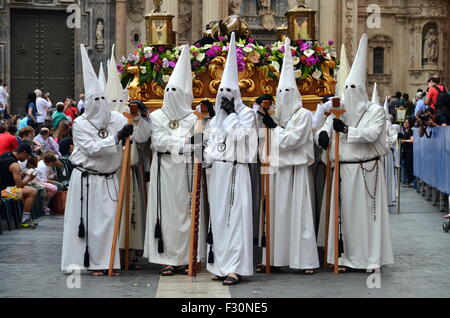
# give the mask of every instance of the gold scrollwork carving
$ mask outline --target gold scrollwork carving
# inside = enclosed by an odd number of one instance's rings
[[[205,86],[202,81],[199,80],[194,78],[193,81],[193,93],[194,97],[201,97],[204,95],[205,87]]]
[[[154,81],[152,81],[151,84],[151,88],[153,93],[158,97],[163,98],[164,94],[164,87],[161,86],[158,82]]]

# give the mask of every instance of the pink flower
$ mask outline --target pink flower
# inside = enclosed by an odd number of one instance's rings
[[[208,49],[210,50],[206,51],[206,56],[210,57],[211,58],[215,58],[217,55],[216,51],[212,50],[214,49]]]
[[[153,54],[153,55],[150,60],[151,63],[156,63],[159,58],[159,54]]]
[[[220,36],[218,37],[219,41],[224,41],[225,39],[225,37],[224,36]]]
[[[142,48],[143,46],[140,42],[137,46],[137,48]]]
[[[249,38],[248,41],[250,43],[254,43],[255,41],[255,39],[253,38]]]
[[[173,68],[176,66],[176,61],[170,61],[169,64],[170,67]]]
[[[198,41],[196,44],[195,42],[195,47],[200,48],[201,46],[201,45]]]
[[[308,49],[312,47],[307,43],[304,43],[304,42],[300,44],[300,50],[303,51],[307,50]]]
[[[330,45],[331,47],[334,43],[334,41],[330,40],[328,42],[329,47]]]
[[[281,45],[280,52],[284,53],[285,51],[285,46],[283,45],[282,47]]]
[[[123,65],[118,65],[116,66],[119,73],[123,73],[124,71],[123,67],[121,66]]]
[[[318,60],[313,56],[309,56],[311,57],[307,57],[306,60],[306,65],[308,66],[312,66],[316,64],[317,64]]]
[[[159,49],[158,49],[160,53],[161,53],[165,52],[165,48],[163,47],[159,47]]]

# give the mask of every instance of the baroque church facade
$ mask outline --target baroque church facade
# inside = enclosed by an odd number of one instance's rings
[[[76,96],[83,91],[79,45],[85,44],[95,67],[99,69],[101,61],[106,66],[112,44],[116,45],[116,58],[120,58],[135,50],[137,43],[145,43],[145,15],[154,9],[154,0],[0,0],[0,77],[9,85],[14,113],[22,111],[27,93],[37,88],[52,92],[54,104],[68,96]],[[341,43],[346,44],[347,54],[351,64],[361,34],[367,32],[369,36],[368,91],[372,90],[374,83],[378,83],[380,96],[392,95],[397,90],[413,95],[417,88],[425,88],[427,79],[431,76],[440,76],[446,84],[450,86],[450,53],[449,49],[450,23],[450,0],[306,0],[307,7],[317,10],[317,39],[323,43],[333,39],[339,51]],[[296,0],[164,0],[162,8],[174,15],[174,27],[178,44],[192,43],[200,38],[209,22],[223,19],[232,14],[240,15],[248,24],[254,37],[263,42],[276,41],[276,28],[285,23],[285,12],[296,6]]]

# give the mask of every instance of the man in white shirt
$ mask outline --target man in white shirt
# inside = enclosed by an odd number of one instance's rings
[[[48,110],[53,106],[49,97],[49,93],[46,93],[43,99],[42,95],[42,91],[36,88],[35,92],[37,97],[36,101],[36,105],[37,111],[38,112],[36,120],[38,124],[40,124],[44,123]]]
[[[85,94],[80,94],[79,100],[77,105],[78,111],[79,109],[80,114],[83,114],[85,107]]]
[[[0,113],[3,114],[8,111],[8,101],[9,95],[6,88],[6,84],[3,84],[3,80],[1,78],[0,81]]]

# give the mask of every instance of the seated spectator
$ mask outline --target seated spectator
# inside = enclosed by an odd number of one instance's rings
[[[60,152],[63,157],[69,157],[73,151],[74,149],[74,145],[72,135],[72,130],[66,122],[64,127],[62,124],[64,123],[61,123],[58,141]]]
[[[23,204],[23,219],[22,217],[21,227],[25,229],[34,229],[37,224],[31,220],[31,212],[36,196],[36,190],[28,186],[28,183],[34,180],[35,176],[32,174],[27,175],[24,179],[22,179],[20,166],[18,162],[25,161],[28,157],[32,156],[32,147],[28,144],[24,143],[12,152],[7,152],[0,156],[0,190],[4,190],[8,187],[17,187],[21,189],[22,200]]]
[[[19,144],[20,145],[23,141],[23,139],[33,139],[35,136],[35,131],[32,127],[28,126],[19,131],[19,134],[17,139]]]
[[[45,153],[46,152],[50,151],[55,153],[58,157],[61,157],[61,153],[59,151],[59,146],[54,139],[50,136],[50,132],[49,128],[45,127],[42,127],[38,135],[34,138],[34,141],[41,145],[41,151]]]
[[[42,160],[39,161],[37,167],[37,174],[36,179],[37,183],[45,187],[46,193],[46,197],[44,203],[44,210],[46,215],[50,215],[50,210],[48,206],[50,201],[56,193],[58,189],[56,185],[52,184],[52,181],[56,181],[56,174],[53,170],[53,167],[60,165],[58,159],[53,152],[48,152],[43,155]]]
[[[53,121],[53,130],[56,131],[61,121],[64,120],[68,121],[69,123],[73,120],[72,119],[64,114],[64,105],[62,102],[58,102],[56,107],[57,111],[52,115]]]
[[[1,134],[0,135],[0,155],[1,155],[6,152],[11,152],[19,147],[18,142],[18,141],[15,135],[17,132],[17,127],[13,125],[9,125],[11,126],[8,126],[7,131]]]

